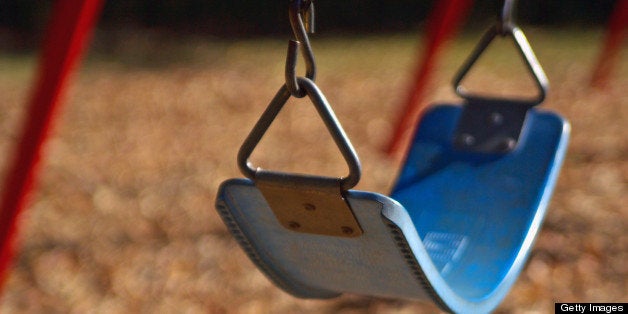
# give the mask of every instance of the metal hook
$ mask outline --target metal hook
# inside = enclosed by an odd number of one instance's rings
[[[289,17],[291,26],[296,40],[290,40],[289,43],[286,61],[286,68],[285,75],[287,88],[294,97],[301,98],[305,96],[306,92],[300,88],[297,82],[296,70],[297,60],[297,51],[300,47],[306,66],[306,77],[314,82],[316,75],[316,66],[314,56],[307,33],[314,33],[314,4],[312,0],[292,0],[289,9]]]
[[[501,14],[499,17],[499,21],[497,25],[497,29],[502,36],[506,35],[515,25],[514,18],[514,12],[516,8],[516,0],[504,0],[504,2]]]

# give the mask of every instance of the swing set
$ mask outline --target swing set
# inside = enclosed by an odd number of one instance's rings
[[[424,55],[416,70],[414,82],[396,131],[387,149],[389,153],[407,152],[400,174],[390,196],[369,192],[352,190],[362,177],[359,159],[323,93],[316,84],[316,63],[308,35],[314,26],[314,1],[291,0],[288,14],[295,38],[290,41],[286,61],[285,81],[242,145],[237,157],[239,168],[246,177],[227,180],[220,186],[215,206],[230,231],[250,258],[276,285],[295,296],[307,298],[330,298],[345,292],[406,299],[432,300],[444,310],[454,312],[489,312],[496,308],[514,283],[526,260],[544,217],[566,150],[570,126],[559,114],[537,109],[547,93],[547,79],[523,33],[514,21],[515,0],[505,0],[499,21],[486,32],[454,80],[454,89],[462,100],[460,104],[437,104],[424,109],[421,100],[438,55],[448,37],[452,35],[473,2],[469,0],[440,0],[430,19]],[[38,77],[29,104],[26,121],[5,182],[0,211],[0,282],[4,282],[12,258],[17,216],[26,206],[27,197],[36,182],[42,146],[46,140],[70,76],[82,55],[103,4],[100,0],[57,0],[42,51]],[[268,128],[290,97],[310,99],[333,138],[349,168],[348,176],[337,178],[279,172],[252,166],[249,157]],[[471,93],[461,86],[462,80],[491,41],[498,37],[512,38],[536,84],[537,96],[533,99],[495,98]],[[618,0],[606,44],[592,82],[600,87],[608,80],[612,59],[616,57],[628,19],[628,0]],[[306,72],[302,78],[295,73],[299,49],[305,62]]]

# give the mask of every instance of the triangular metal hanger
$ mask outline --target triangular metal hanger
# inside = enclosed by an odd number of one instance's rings
[[[512,38],[526,65],[538,89],[537,97],[533,99],[517,99],[515,102],[526,105],[533,106],[540,104],[545,98],[549,85],[548,80],[526,37],[520,28],[511,24],[504,25],[498,24],[488,29],[474,50],[462,66],[455,77],[453,83],[455,91],[459,96],[469,101],[478,100],[487,100],[485,99],[513,102],[512,99],[491,98],[467,92],[461,84],[462,81],[482,54],[496,37],[501,36],[508,36]]]
[[[347,136],[330,107],[325,97],[316,85],[309,79],[302,77],[298,77],[297,81],[299,85],[306,93],[312,102],[347,164],[349,169],[349,175],[338,179],[340,186],[343,190],[348,190],[354,186],[359,182],[361,174],[361,166],[356,153]],[[261,169],[253,166],[248,160],[257,145],[278,114],[291,96],[285,84],[280,89],[258,121],[242,145],[238,154],[238,165],[241,171],[248,177],[254,180]]]
[[[488,29],[472,53],[460,69],[454,79],[453,85],[456,92],[460,97],[468,100],[479,99],[483,100],[488,98],[466,92],[460,84],[471,68],[490,44],[495,37],[499,36],[503,37],[508,36],[512,38],[535,82],[539,92],[536,99],[527,100],[523,99],[516,100],[517,103],[533,106],[541,103],[545,98],[549,85],[547,77],[522,30],[516,25],[514,15],[516,8],[516,0],[504,0],[502,10],[497,23],[492,27]],[[497,98],[491,100],[498,100],[513,101],[510,99],[501,99]]]
[[[289,89],[286,85],[282,86],[254,127],[244,142],[238,154],[238,164],[241,171],[254,182],[270,206],[279,222],[285,227],[294,231],[299,232],[348,237],[355,237],[362,234],[362,230],[344,196],[345,192],[357,184],[361,175],[361,167],[356,153],[323,94],[310,79],[298,76],[297,81],[299,87],[311,100],[348,165],[349,173],[346,177],[336,178],[286,173],[264,170],[252,166],[248,159],[263,136],[278,114],[291,96]]]

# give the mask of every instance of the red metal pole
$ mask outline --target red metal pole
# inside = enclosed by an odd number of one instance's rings
[[[26,205],[27,197],[35,184],[40,164],[42,146],[47,138],[69,77],[80,59],[103,4],[103,0],[57,0],[54,5],[52,15],[43,44],[39,67],[38,74],[26,113],[26,118],[18,145],[9,167],[9,171],[4,183],[0,211],[0,290],[6,280],[8,267],[10,266],[13,254],[14,239],[17,233],[17,217]]]
[[[613,68],[617,61],[622,43],[626,35],[625,33],[628,26],[628,0],[618,0],[616,4],[608,26],[605,43],[603,48],[599,55],[596,67],[594,68],[591,81],[591,86],[603,88],[607,85]]]
[[[386,149],[386,153],[392,156],[406,151],[408,139],[414,131],[417,123],[422,113],[426,107],[422,102],[427,87],[431,79],[434,67],[437,65],[439,54],[443,45],[455,32],[464,19],[473,2],[472,0],[441,0],[436,2],[435,6],[428,20],[427,34],[423,43],[424,49],[423,56],[415,69],[414,78],[403,108],[400,112],[397,122],[395,131]]]

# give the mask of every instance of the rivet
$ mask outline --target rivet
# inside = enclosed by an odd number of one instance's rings
[[[493,112],[489,117],[489,122],[493,124],[494,125],[500,125],[503,123],[504,119],[503,115],[497,112]]]
[[[462,144],[466,146],[471,146],[475,144],[475,137],[467,133],[463,133],[458,137],[458,141]]]
[[[352,228],[347,226],[342,226],[341,229],[343,234],[349,235],[354,233],[352,232],[354,232]]]
[[[513,150],[516,145],[516,141],[512,138],[511,137],[507,137],[500,141],[500,142],[498,145],[497,149],[503,152],[507,152]]]

